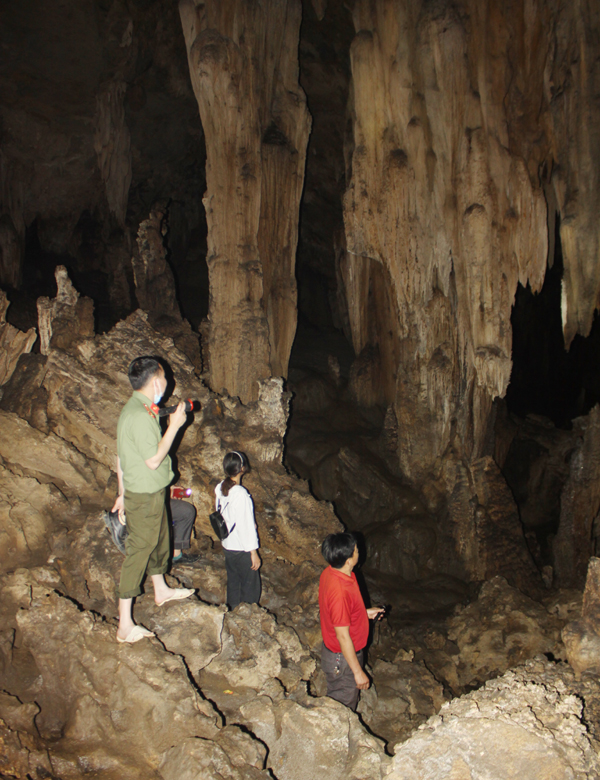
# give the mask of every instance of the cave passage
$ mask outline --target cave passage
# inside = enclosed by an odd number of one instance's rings
[[[506,393],[506,402],[509,410],[522,418],[531,413],[549,418],[558,428],[569,428],[573,419],[588,413],[600,399],[600,324],[597,311],[588,337],[576,335],[569,349],[565,349],[561,316],[561,293],[563,274],[563,258],[560,234],[560,221],[557,215],[554,262],[547,269],[543,287],[537,295],[529,287],[518,286],[511,317],[513,337],[511,380]]]

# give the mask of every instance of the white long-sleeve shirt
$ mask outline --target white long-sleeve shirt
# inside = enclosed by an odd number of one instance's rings
[[[252,498],[247,490],[241,485],[234,485],[229,491],[228,496],[223,496],[221,489],[222,482],[215,487],[215,507],[220,510],[231,532],[221,543],[224,549],[232,551],[244,551],[248,552],[260,548],[255,519]]]

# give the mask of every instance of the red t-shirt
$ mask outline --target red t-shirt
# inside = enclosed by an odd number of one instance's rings
[[[323,639],[325,645],[330,651],[340,653],[341,649],[335,633],[334,627],[348,626],[350,637],[357,652],[365,647],[368,639],[369,629],[369,622],[363,599],[354,572],[350,576],[329,566],[320,575],[319,594],[320,620]]]

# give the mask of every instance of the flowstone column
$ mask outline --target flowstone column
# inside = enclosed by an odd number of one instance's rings
[[[464,14],[452,3],[430,4],[403,0],[358,0],[353,11],[356,36],[351,48],[353,129],[352,174],[345,197],[344,212],[347,251],[340,264],[351,309],[354,343],[362,350],[377,347],[372,403],[392,404],[399,422],[398,453],[401,471],[421,484],[450,447],[467,460],[481,456],[493,398],[504,395],[511,375],[511,308],[518,282],[540,290],[547,260],[547,211],[542,187],[522,157],[511,148],[504,97],[511,86],[512,61],[507,52],[511,35],[509,14],[498,13],[495,4],[463,2]],[[387,296],[371,303],[368,296],[377,278],[386,278]],[[519,32],[524,45],[541,33],[535,21]],[[542,80],[544,62],[534,75]],[[369,388],[360,386],[365,402]]]
[[[265,0],[249,3],[236,0],[180,0],[180,10],[193,88],[197,97],[207,148],[205,205],[208,227],[208,262],[210,286],[208,343],[204,345],[211,388],[239,396],[243,403],[257,398],[259,380],[274,375],[285,376],[297,322],[295,268],[299,206],[304,178],[306,148],[311,124],[303,92],[298,83],[298,47],[301,7],[299,0]]]

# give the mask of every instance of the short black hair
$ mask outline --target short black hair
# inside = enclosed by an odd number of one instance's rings
[[[324,558],[334,569],[341,569],[348,559],[352,557],[357,546],[355,535],[349,532],[344,533],[330,534],[325,539],[322,544],[321,551]]]
[[[157,358],[150,356],[143,356],[135,359],[131,362],[128,371],[128,377],[131,385],[134,390],[140,390],[163,368]]]

